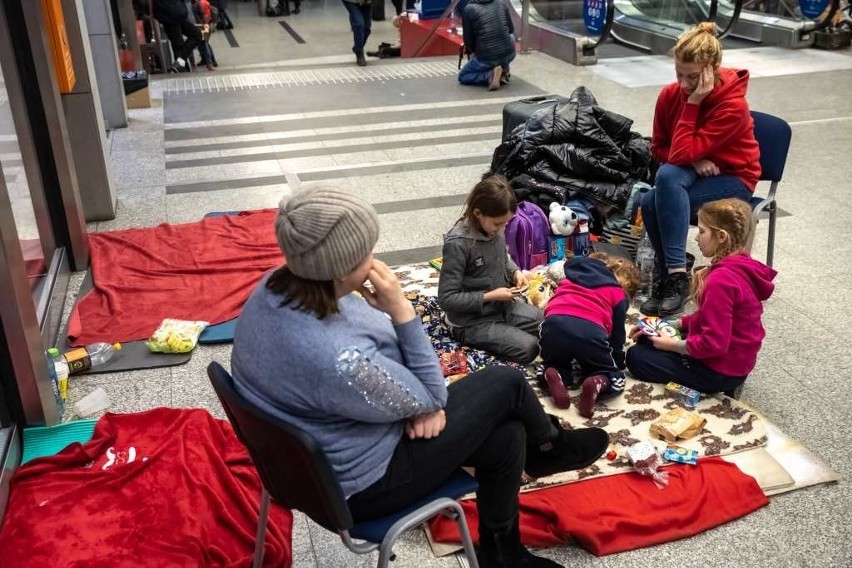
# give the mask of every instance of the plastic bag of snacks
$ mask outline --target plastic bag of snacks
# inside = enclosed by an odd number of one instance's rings
[[[649,442],[638,442],[630,446],[627,451],[628,456],[636,471],[645,476],[650,476],[658,488],[662,489],[668,485],[668,472],[658,470],[661,464],[661,458],[655,447]]]
[[[200,334],[209,324],[204,321],[192,321],[172,319],[163,319],[161,324],[148,339],[147,346],[152,352],[171,353],[186,353],[192,351],[196,345]]]

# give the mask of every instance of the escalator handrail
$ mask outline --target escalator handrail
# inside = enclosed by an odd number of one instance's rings
[[[711,0],[707,21],[711,22],[715,22],[717,18],[718,8],[718,0]],[[740,3],[742,3],[742,0],[736,0]]]
[[[736,0],[733,12],[727,26],[716,36],[721,39],[727,36],[731,32],[738,21],[743,7],[744,0]]]
[[[615,6],[615,0],[607,0],[607,11],[603,29],[602,28],[601,34],[596,41],[586,46],[586,49],[593,50],[607,39],[611,31],[613,25]],[[531,0],[524,0],[529,1]]]

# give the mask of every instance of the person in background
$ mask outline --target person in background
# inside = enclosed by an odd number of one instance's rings
[[[153,0],[153,17],[162,25],[171,45],[174,58],[174,63],[167,69],[171,74],[190,70],[189,62],[192,52],[202,41],[202,31],[196,27],[190,19],[186,3],[182,0]]]
[[[343,4],[347,10],[348,14],[354,42],[352,50],[356,57],[356,64],[359,66],[366,66],[367,64],[364,51],[366,43],[371,33],[372,17],[371,11],[372,7],[371,0],[342,0]]]
[[[219,12],[216,19],[216,28],[222,30],[229,29],[233,29],[234,25],[227,12],[228,8],[228,0],[210,0],[210,4]]]
[[[626,352],[627,367],[635,378],[648,382],[665,383],[673,381],[703,393],[732,393],[741,386],[755,366],[765,333],[762,323],[763,303],[770,297],[774,289],[775,270],[752,258],[749,254],[756,224],[749,204],[734,197],[704,204],[698,212],[698,233],[696,241],[703,256],[710,259],[710,264],[697,271],[692,282],[691,297],[697,304],[696,311],[671,322],[686,338],[682,340],[660,336],[646,337],[638,326],[631,329],[630,338],[638,342]]]
[[[543,317],[540,308],[517,300],[511,288],[520,288],[528,283],[527,278],[510,257],[503,232],[517,210],[517,204],[510,183],[503,176],[490,176],[479,182],[468,195],[462,216],[445,237],[438,291],[438,303],[444,311],[454,336],[463,344],[486,350],[498,356],[524,364],[532,362],[538,354],[538,329]]]
[[[508,83],[510,78],[509,64],[515,57],[515,43],[514,28],[506,3],[502,0],[470,0],[464,10],[462,19],[464,46],[471,56],[458,75],[458,82],[467,85],[488,85],[489,90],[493,91]]]
[[[482,568],[556,568],[558,564],[530,553],[520,541],[518,493],[524,469],[533,478],[585,467],[604,454],[609,436],[598,427],[565,431],[556,419],[547,415],[522,373],[508,366],[488,366],[446,387],[437,356],[411,303],[405,297],[395,273],[371,254],[380,233],[376,209],[359,197],[334,188],[314,188],[290,194],[281,201],[274,229],[287,263],[265,275],[243,307],[235,332],[231,364],[236,389],[251,403],[312,435],[329,459],[356,522],[371,520],[410,506],[439,487],[463,466],[474,467],[478,485],[479,545],[476,556]]]
[[[623,392],[625,386],[624,367],[624,352],[626,316],[629,305],[629,297],[638,287],[639,271],[630,260],[596,252],[586,257],[576,257],[564,262],[564,279],[560,282],[545,309],[545,317],[541,327],[541,355],[545,369],[544,376],[555,405],[560,408],[569,408],[570,402],[564,380],[570,381],[573,361],[577,362],[584,376],[578,410],[581,416],[588,418],[592,417],[598,396],[612,397]]]
[[[651,148],[653,157],[661,164],[657,172],[654,188],[643,196],[641,210],[647,232],[656,253],[658,277],[650,299],[639,306],[643,315],[668,316],[681,312],[689,294],[689,278],[686,269],[685,249],[689,225],[701,205],[710,201],[731,197],[749,201],[761,173],[759,148],[754,135],[754,127],[746,97],[749,77],[748,70],[721,68],[722,48],[716,36],[716,23],[704,22],[682,33],[673,49],[677,82],[663,88],[658,97],[654,117]]]
[[[208,70],[213,71],[218,65],[209,39],[212,29],[211,25],[214,19],[212,3],[208,0],[193,0],[192,3],[193,14],[195,18],[196,24],[201,29],[202,35],[202,41],[198,46],[198,50],[201,57],[200,65],[206,66]]]

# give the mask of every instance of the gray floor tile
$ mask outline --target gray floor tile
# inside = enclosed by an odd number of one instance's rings
[[[73,376],[69,378],[65,413],[63,418],[67,421],[73,418],[72,408],[75,403],[101,386],[109,396],[111,405],[105,412],[138,412],[161,406],[172,406],[172,390],[170,370],[165,368],[129,372]],[[84,418],[97,418],[105,413],[101,412]]]

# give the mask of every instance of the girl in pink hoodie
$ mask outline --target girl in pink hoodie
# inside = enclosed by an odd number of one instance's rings
[[[702,254],[712,260],[694,275],[691,287],[691,297],[697,304],[696,311],[672,322],[686,339],[663,337],[645,337],[638,326],[631,329],[630,336],[637,344],[627,351],[626,361],[628,369],[635,378],[646,382],[665,383],[673,381],[704,393],[731,392],[741,386],[754,367],[765,333],[761,320],[763,309],[762,302],[770,297],[774,289],[773,280],[777,272],[748,255],[756,225],[749,204],[739,199],[731,198],[706,203],[698,212],[698,233],[696,241]]]

